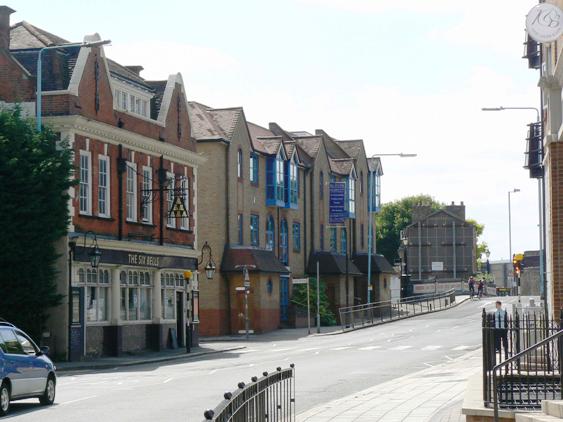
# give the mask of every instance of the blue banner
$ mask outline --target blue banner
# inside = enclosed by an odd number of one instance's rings
[[[344,224],[347,214],[345,205],[345,198],[346,182],[330,182],[329,189],[329,225],[340,225]]]

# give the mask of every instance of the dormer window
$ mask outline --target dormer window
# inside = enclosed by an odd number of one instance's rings
[[[297,159],[295,154],[293,158],[289,163],[288,168],[289,175],[288,191],[288,202],[287,206],[296,209],[298,206],[298,172]]]
[[[152,92],[142,88],[142,87],[127,83],[119,79],[112,78],[112,83],[114,90],[114,107],[115,109],[147,118],[150,118],[150,101],[154,94]]]

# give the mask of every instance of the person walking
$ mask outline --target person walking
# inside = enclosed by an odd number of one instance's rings
[[[468,283],[470,295],[470,297],[472,300],[475,294],[475,281],[472,275],[469,279]]]
[[[478,284],[478,298],[481,299],[483,295],[484,289],[484,281],[481,279]]]
[[[495,349],[502,357],[501,346],[504,348],[505,359],[508,359],[508,324],[507,311],[502,308],[502,301],[496,301],[496,310],[494,314],[494,323],[495,331],[494,329],[495,339]]]

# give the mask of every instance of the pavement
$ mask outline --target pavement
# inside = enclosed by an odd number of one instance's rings
[[[39,406],[37,400],[14,402],[11,414],[6,420],[33,422],[52,420],[59,422],[95,421],[142,422],[165,421],[201,422],[204,410],[215,407],[221,400],[223,392],[235,390],[239,381],[248,382],[252,376],[296,363],[297,408],[299,417],[314,409],[345,397],[350,397],[372,389],[385,391],[398,382],[396,394],[408,393],[408,389],[417,389],[421,395],[424,391],[416,386],[431,379],[439,380],[443,387],[425,385],[436,393],[446,385],[456,391],[460,388],[465,375],[438,375],[447,372],[442,366],[481,348],[481,314],[483,306],[492,311],[495,298],[487,298],[480,301],[468,301],[451,309],[338,335],[319,335],[307,336],[306,330],[283,330],[246,341],[245,340],[204,343],[203,347],[216,349],[243,347],[247,348],[199,356],[188,359],[149,363],[99,370],[85,370],[78,373],[61,372],[58,379],[56,405],[49,407]],[[434,412],[444,412],[456,403],[453,397],[435,403]],[[467,361],[466,357],[460,361],[479,363],[477,358]],[[412,386],[400,380],[408,376]],[[429,371],[430,376],[420,376],[421,371]],[[516,299],[502,298],[508,301]]]
[[[202,356],[239,350],[246,348],[246,346],[219,346],[207,345],[205,346],[192,348],[189,354],[184,348],[169,350],[158,352],[147,352],[116,357],[107,357],[75,362],[60,362],[56,363],[57,372],[60,376],[61,373],[94,370],[116,369],[122,367],[146,364],[150,364],[191,359]]]
[[[469,378],[480,371],[482,359],[480,350],[467,354],[442,364],[380,384],[370,388],[316,407],[298,415],[297,422],[351,421],[358,422],[394,421],[415,422],[456,422],[465,420],[461,413],[461,407],[466,384]]]

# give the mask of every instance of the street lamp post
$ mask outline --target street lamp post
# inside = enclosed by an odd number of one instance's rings
[[[98,41],[86,42],[72,43],[68,43],[49,46],[41,48],[38,53],[37,63],[36,88],[36,127],[38,132],[42,132],[42,60],[43,54],[46,50],[77,47],[94,47],[109,44],[111,40],[100,40]]]
[[[372,233],[373,219],[373,214],[376,210],[373,209],[373,205],[375,192],[375,171],[370,171],[369,174],[370,179],[368,197],[369,204],[368,205],[368,218],[369,216],[368,225],[368,269],[367,292],[367,299],[368,303],[371,303],[371,275],[372,259],[375,233]],[[409,153],[389,153],[385,154],[376,154],[371,156],[371,158],[379,158],[385,156],[396,156],[402,158],[408,158],[417,157],[417,154]]]
[[[546,237],[545,226],[545,218],[546,214],[545,205],[545,179],[543,176],[538,179],[538,196],[539,218],[539,243],[540,285],[543,286],[544,294],[544,306],[546,318],[548,314],[547,281],[545,271],[545,241]],[[540,117],[540,110],[536,107],[523,106],[521,107],[508,107],[501,106],[497,107],[485,107],[480,110],[485,111],[494,111],[517,110],[526,110],[535,111],[536,115],[536,122],[541,124],[543,123]],[[510,255],[510,259],[512,259],[512,255]]]

